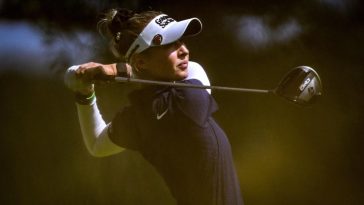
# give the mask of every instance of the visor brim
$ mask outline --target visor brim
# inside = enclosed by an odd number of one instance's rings
[[[165,31],[161,34],[163,38],[161,45],[165,45],[176,41],[183,37],[192,36],[194,36],[200,33],[202,29],[202,25],[201,21],[197,18],[190,18],[192,19],[187,19],[182,21],[176,22],[171,25],[167,28],[166,27]]]

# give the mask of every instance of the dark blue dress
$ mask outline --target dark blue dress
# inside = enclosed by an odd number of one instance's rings
[[[210,115],[217,110],[217,106],[212,96],[204,89],[177,88],[162,86],[151,86],[132,92],[130,96],[131,105],[125,108],[115,116],[109,129],[109,136],[114,143],[122,147],[139,151],[147,161],[153,165],[164,179],[172,194],[179,205],[238,205],[242,204],[239,182],[235,171],[230,144],[224,132]],[[199,80],[191,79],[182,82],[193,84],[201,84]]]

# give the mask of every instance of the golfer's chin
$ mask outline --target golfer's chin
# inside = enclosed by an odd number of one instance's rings
[[[184,70],[178,70],[176,73],[175,78],[176,76],[175,80],[178,81],[184,80],[184,79],[188,77],[188,70],[186,69]]]

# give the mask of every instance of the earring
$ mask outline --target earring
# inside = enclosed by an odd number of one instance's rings
[[[115,39],[117,40],[115,41],[119,41],[121,37],[121,32],[117,32],[116,35]]]

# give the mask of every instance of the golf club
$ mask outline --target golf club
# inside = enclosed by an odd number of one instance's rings
[[[306,105],[311,104],[316,100],[318,96],[322,95],[322,86],[320,78],[317,72],[312,68],[308,66],[298,66],[289,71],[282,79],[276,88],[269,90],[258,89],[240,88],[220,86],[216,86],[196,85],[174,82],[167,82],[150,80],[138,79],[123,77],[115,77],[114,81],[118,83],[137,83],[157,85],[161,85],[177,87],[200,89],[209,89],[226,91],[247,92],[253,93],[272,94],[281,97],[299,105]]]

